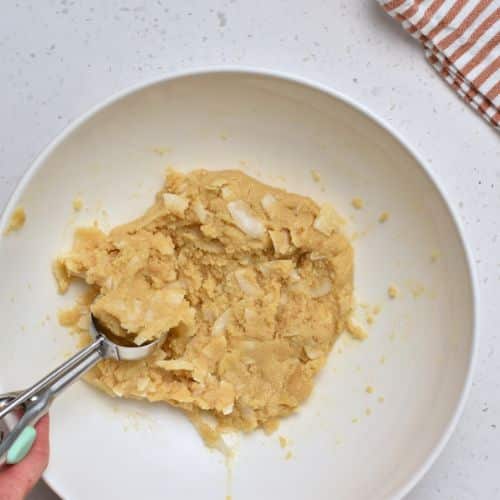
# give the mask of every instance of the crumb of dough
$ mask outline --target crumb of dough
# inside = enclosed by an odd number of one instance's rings
[[[374,323],[375,319],[373,315],[372,314],[368,314],[366,318],[366,320],[367,324],[372,325]]]
[[[264,431],[266,435],[270,435],[277,431],[279,427],[280,422],[279,422],[278,418],[272,418],[270,419],[265,421],[261,423],[261,426]]]
[[[358,423],[359,421],[359,420],[357,417],[352,419],[352,423]]]
[[[95,226],[77,229],[72,250],[56,259],[53,267],[60,291],[64,293],[73,280],[82,280],[92,286],[89,294],[78,301],[72,310],[60,313],[61,323],[72,326],[87,343],[89,310],[112,332],[139,344],[168,334],[163,344],[148,359],[136,361],[103,360],[86,375],[86,380],[111,396],[167,402],[184,410],[194,423],[208,445],[221,447],[220,433],[230,429],[276,431],[280,418],[294,412],[310,395],[317,372],[322,368],[333,345],[342,331],[347,330],[359,339],[367,335],[350,321],[353,308],[353,249],[348,239],[343,235],[339,217],[330,205],[321,208],[310,199],[265,185],[238,171],[209,172],[201,170],[185,175],[169,171],[165,186],[157,195],[154,204],[138,219],[105,233]],[[209,425],[201,418],[209,415],[216,423]]]
[[[163,156],[163,155],[168,153],[171,151],[170,148],[160,147],[155,147],[154,149],[153,147],[153,152],[159,155],[159,156]]]
[[[390,299],[394,299],[398,297],[399,293],[399,290],[396,285],[392,284],[388,287],[387,294]]]
[[[384,397],[382,396],[380,396],[377,401],[381,404],[384,402]]]
[[[288,442],[287,438],[283,436],[279,436],[279,440],[280,446],[281,448],[285,448],[288,444]]]
[[[379,223],[384,223],[389,219],[390,215],[388,212],[382,212],[379,217],[378,219]]]
[[[366,393],[371,394],[375,391],[374,390],[373,386],[369,385],[365,388]]]
[[[441,255],[441,252],[438,250],[432,251],[430,259],[432,263],[434,263],[438,261]]]
[[[26,215],[25,211],[23,207],[17,207],[14,211],[11,216],[7,227],[4,234],[8,234],[12,232],[20,230],[24,225],[26,221]]]
[[[381,311],[381,306],[379,305],[375,305],[374,307],[373,305],[372,312],[374,315],[378,315]]]
[[[351,203],[354,208],[358,210],[362,209],[364,206],[364,201],[363,199],[359,197],[356,197],[352,199]]]
[[[78,323],[80,319],[81,315],[81,310],[77,307],[72,307],[74,308],[65,309],[58,311],[58,321],[61,326],[70,327]]]
[[[320,173],[316,170],[315,169],[311,169],[310,174],[311,172],[311,176],[314,181],[315,182],[319,183],[321,181],[321,177]]]
[[[348,320],[347,326],[347,330],[353,337],[357,339],[362,340],[366,339],[368,335],[365,329],[357,322],[355,318],[351,316]]]
[[[74,199],[72,203],[73,209],[74,211],[78,212],[82,210],[83,206],[83,200],[79,197],[78,197]]]
[[[52,267],[52,271],[57,283],[59,293],[64,294],[68,290],[71,280],[71,275],[68,271],[63,261],[59,258],[53,261]]]
[[[365,415],[370,416],[372,414],[372,410],[369,408],[368,407],[365,411]]]
[[[287,460],[287,461],[293,458],[293,453],[290,451],[289,450],[285,456],[285,460]]]
[[[425,291],[425,289],[423,285],[417,283],[412,286],[411,289],[412,294],[415,299],[420,297]]]

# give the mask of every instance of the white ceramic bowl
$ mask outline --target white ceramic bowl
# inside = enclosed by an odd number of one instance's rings
[[[52,407],[52,454],[46,480],[64,498],[177,499],[222,500],[228,493],[234,500],[265,499],[380,499],[401,497],[415,484],[439,453],[456,423],[468,389],[475,344],[475,295],[469,260],[456,220],[431,174],[419,158],[380,122],[342,96],[299,79],[250,71],[220,71],[186,74],[135,88],[102,104],[70,127],[38,158],[17,189],[0,223],[3,230],[15,206],[23,205],[28,217],[23,230],[0,239],[2,331],[0,338],[1,390],[24,388],[74,350],[74,339],[56,323],[56,311],[75,296],[58,296],[50,269],[52,258],[69,246],[74,228],[97,218],[106,229],[138,215],[151,203],[168,164],[182,170],[238,168],[269,182],[320,200],[331,200],[350,220],[348,231],[360,233],[356,241],[356,290],[359,301],[382,306],[365,343],[343,338],[334,350],[308,403],[293,417],[283,421],[278,432],[269,438],[260,432],[231,438],[237,453],[230,478],[223,456],[206,448],[186,418],[168,405],[114,400],[79,382],[58,399]],[[386,288],[394,282],[402,292],[396,300],[388,300]],[[86,208],[76,215],[72,210],[72,199],[81,195]],[[365,201],[365,209],[356,211],[349,202],[357,195]],[[276,436],[285,435],[292,443],[283,451]],[[387,210],[390,220],[380,225],[378,215]],[[311,168],[320,172],[321,183],[313,182]],[[294,457],[285,461],[288,450]]]

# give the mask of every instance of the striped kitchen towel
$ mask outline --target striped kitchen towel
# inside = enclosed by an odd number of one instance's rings
[[[494,127],[500,131],[500,0],[378,0],[386,12],[401,22],[404,28],[424,46],[426,57],[435,69],[453,89]]]

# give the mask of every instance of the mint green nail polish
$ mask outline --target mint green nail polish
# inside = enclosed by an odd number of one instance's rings
[[[6,460],[6,464],[17,464],[27,455],[31,448],[36,437],[36,431],[34,427],[28,425],[21,433],[9,449],[7,453]]]

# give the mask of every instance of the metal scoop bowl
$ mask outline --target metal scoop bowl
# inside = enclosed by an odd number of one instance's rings
[[[0,432],[0,465],[19,463],[29,451],[36,437],[36,431],[33,426],[47,413],[52,402],[56,396],[98,362],[104,359],[127,360],[138,360],[147,357],[163,342],[164,336],[142,346],[134,346],[123,338],[115,336],[105,330],[96,318],[91,315],[89,330],[94,341],[26,390],[7,393],[0,395],[0,421],[6,417],[15,423],[7,424],[11,430],[4,437]],[[16,423],[15,418],[22,413]]]

